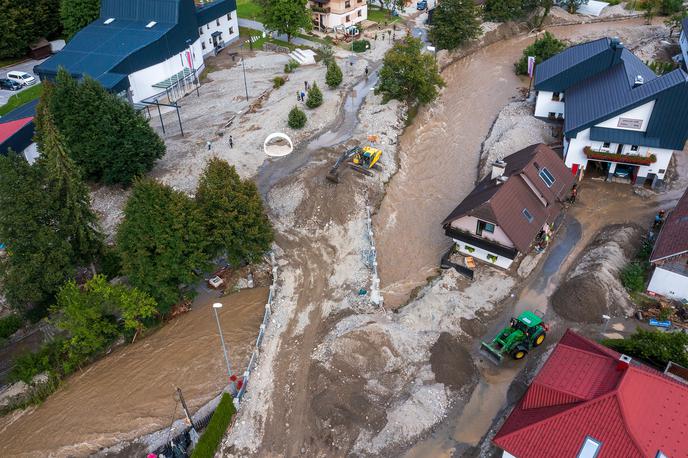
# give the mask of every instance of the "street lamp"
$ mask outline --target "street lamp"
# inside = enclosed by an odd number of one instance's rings
[[[217,324],[221,342],[223,352],[225,361],[227,366],[228,376],[230,379],[230,385],[232,394],[236,394],[236,392],[233,381],[231,381],[232,374],[230,362],[222,331],[218,314],[218,309],[222,309],[223,304],[218,302],[213,304],[213,309]]]

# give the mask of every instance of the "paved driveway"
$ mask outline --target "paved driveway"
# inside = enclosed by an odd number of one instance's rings
[[[30,59],[19,63],[1,68],[0,69],[0,78],[5,78],[7,73],[11,71],[23,71],[29,73],[33,75],[33,67],[39,64],[46,59],[36,60]],[[6,104],[11,96],[21,91],[0,90],[0,106]],[[25,88],[21,89],[24,90]]]

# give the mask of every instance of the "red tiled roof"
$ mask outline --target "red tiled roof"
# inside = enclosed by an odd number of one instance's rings
[[[3,123],[0,119],[0,144],[1,144],[11,137],[27,124],[34,118],[32,117],[29,117]]]
[[[674,209],[670,211],[656,242],[652,253],[649,261],[653,262],[683,253],[688,252],[688,189],[681,198]]]
[[[614,458],[655,457],[660,450],[669,458],[688,458],[688,387],[675,381],[648,367],[634,362],[625,370],[617,370],[618,353],[586,339],[568,329],[528,390],[495,437],[494,443],[518,458],[559,458],[576,457],[588,436],[600,443],[597,458]]]

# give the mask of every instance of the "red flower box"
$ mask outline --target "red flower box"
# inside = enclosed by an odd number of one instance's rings
[[[588,159],[592,159],[610,161],[639,165],[644,165],[646,166],[656,162],[656,156],[653,154],[647,156],[627,155],[593,150],[589,147],[585,147],[584,152]]]

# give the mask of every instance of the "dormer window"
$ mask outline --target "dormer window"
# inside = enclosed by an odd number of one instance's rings
[[[108,25],[115,21],[115,18],[109,18],[104,21],[105,26],[106,25]]]
[[[146,28],[150,28],[149,29],[154,27],[157,23],[156,21],[150,21],[146,26]]]
[[[494,233],[495,229],[495,225],[481,220],[478,220],[477,225],[476,234],[480,236],[484,233],[482,232]]]

